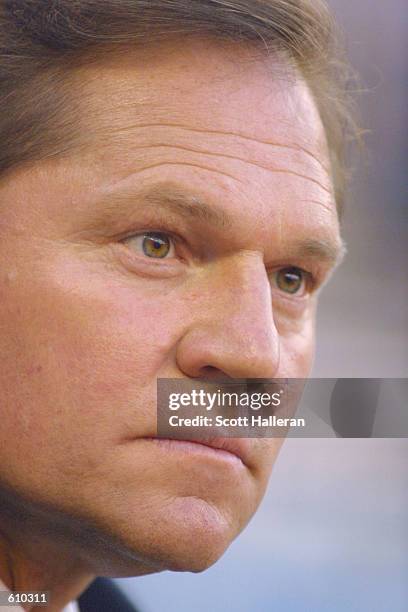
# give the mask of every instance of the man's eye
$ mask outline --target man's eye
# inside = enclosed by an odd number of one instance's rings
[[[141,234],[132,236],[124,240],[122,242],[134,250],[142,253],[149,258],[160,259],[174,257],[175,253],[175,249],[173,241],[167,234],[159,232],[148,232]]]
[[[287,267],[276,271],[274,277],[275,283],[278,289],[286,293],[293,295],[304,295],[307,289],[308,273],[301,269],[296,267]]]

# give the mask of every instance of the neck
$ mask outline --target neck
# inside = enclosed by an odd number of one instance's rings
[[[10,591],[19,591],[30,592],[34,591],[49,592],[50,603],[43,609],[52,612],[60,612],[69,601],[77,598],[95,577],[89,567],[79,555],[77,547],[65,540],[58,531],[54,531],[51,526],[52,520],[44,522],[35,517],[22,506],[18,508],[12,504],[8,504],[4,496],[0,495],[0,580]],[[30,610],[34,607],[24,604],[24,610]]]
[[[68,602],[78,597],[96,576],[130,576],[143,575],[163,571],[164,567],[156,564],[151,565],[136,556],[134,552],[122,546],[116,539],[104,533],[102,538],[100,530],[91,526],[81,518],[75,517],[43,503],[31,501],[28,496],[24,498],[9,488],[2,487],[0,482],[0,580],[11,591],[40,592],[48,591],[50,596],[50,604],[43,608],[49,612],[60,612]],[[33,608],[25,605],[24,610],[28,611]]]
[[[24,544],[21,543],[21,538],[16,539],[8,535],[4,536],[3,531],[0,535],[0,579],[9,590],[30,592],[32,591],[49,592],[50,602],[46,608],[49,612],[59,612],[70,601],[77,598],[92,580],[94,576],[88,572],[79,559],[60,550],[61,548],[34,537],[28,538],[24,536]],[[33,609],[29,606],[25,610]]]

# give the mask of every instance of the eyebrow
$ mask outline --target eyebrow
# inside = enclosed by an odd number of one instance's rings
[[[197,219],[219,229],[227,229],[233,227],[233,219],[230,214],[211,205],[203,199],[196,195],[188,192],[185,188],[180,188],[172,182],[166,182],[138,193],[128,191],[108,194],[98,204],[105,204],[113,214],[117,214],[117,207],[138,201],[141,205],[164,210],[182,217]],[[293,257],[302,258],[309,258],[324,261],[333,266],[340,264],[346,252],[346,246],[342,240],[338,241],[329,239],[307,238],[291,246],[291,253]]]
[[[345,243],[341,240],[340,242],[329,241],[322,239],[315,239],[311,238],[303,241],[298,245],[294,254],[301,258],[313,258],[326,261],[332,265],[339,265],[344,258],[347,251]]]
[[[128,209],[130,205],[135,210],[135,203],[144,208],[148,207],[156,210],[161,209],[185,218],[195,218],[220,229],[226,229],[232,226],[232,218],[224,211],[214,207],[196,195],[190,194],[186,191],[176,187],[171,182],[167,183],[139,192],[134,190],[105,193],[102,198],[98,198],[98,208],[102,212],[93,215],[91,225],[98,225],[100,221],[114,221],[117,216],[119,210]]]
[[[165,206],[173,212],[185,217],[195,218],[221,229],[225,229],[232,226],[232,219],[225,211],[215,208],[197,196],[188,194],[179,189],[171,188],[156,187],[145,194],[142,200],[147,204],[155,206]]]

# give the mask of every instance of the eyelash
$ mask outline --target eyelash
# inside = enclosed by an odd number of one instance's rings
[[[316,290],[319,284],[318,277],[311,271],[306,270],[293,264],[283,265],[270,271],[268,274],[274,277],[280,272],[285,271],[294,270],[301,275],[304,288],[304,295],[299,296],[298,292],[293,294],[284,291],[277,286],[276,279],[274,283],[280,293],[287,298],[294,299],[301,299]],[[170,231],[156,230],[147,230],[139,232],[128,234],[118,241],[130,251],[132,250],[125,243],[131,239],[142,238],[149,236],[162,236],[167,237],[177,256],[177,249],[180,250],[180,245],[185,244],[185,241]],[[141,258],[150,263],[159,261],[162,264],[168,260],[174,259],[174,257],[170,258],[153,257],[149,258],[145,253]],[[181,257],[179,252],[178,260],[186,261],[186,258]]]

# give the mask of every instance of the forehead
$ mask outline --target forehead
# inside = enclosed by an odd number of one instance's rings
[[[39,164],[27,189],[34,200],[33,209],[44,208],[44,214],[70,230],[79,229],[82,223],[94,225],[94,217],[106,219],[106,210],[123,219],[141,210],[142,195],[163,184],[171,184],[178,194],[202,201],[227,213],[234,221],[233,232],[240,237],[249,233],[275,242],[285,240],[289,229],[305,235],[318,231],[337,240],[339,232],[324,132],[316,107],[306,84],[300,76],[273,57],[255,56],[251,48],[205,40],[193,40],[183,44],[177,41],[141,50],[106,50],[97,57],[87,58],[73,74],[71,91],[77,112],[77,125],[82,145],[50,167]],[[44,199],[44,180],[49,197]]]
[[[296,205],[301,218],[310,214],[337,218],[324,129],[308,86],[299,73],[274,56],[256,55],[251,47],[205,39],[175,40],[143,49],[106,50],[91,61],[85,61],[74,74],[74,81],[77,85],[76,94],[79,100],[82,138],[97,162],[94,167],[101,185],[107,188],[136,179],[144,188],[159,178],[184,183],[200,189],[239,194],[242,201],[271,204],[272,195],[275,215]]]
[[[203,148],[207,144],[212,154],[255,155],[259,163],[267,163],[274,158],[295,164],[298,170],[311,168],[330,189],[325,133],[310,91],[299,72],[275,57],[262,55],[251,47],[211,40],[201,39],[182,43],[178,41],[168,42],[149,48],[104,52],[97,61],[84,63],[76,74],[80,90],[81,116],[85,117],[84,132],[90,137],[95,136],[106,145],[119,144],[120,148],[148,144],[164,146],[195,142]]]
[[[145,48],[106,49],[91,59],[85,57],[76,73],[80,83],[81,97],[84,101],[83,111],[88,106],[96,120],[103,120],[106,112],[112,111],[112,120],[137,112],[138,118],[154,115],[158,120],[192,118],[204,128],[219,130],[230,130],[237,134],[247,131],[252,137],[261,139],[267,136],[294,136],[291,128],[304,128],[300,138],[305,145],[324,148],[324,135],[312,97],[300,72],[283,59],[247,45],[229,43],[206,39],[190,39],[185,42],[175,40]],[[277,121],[269,123],[273,115]]]

